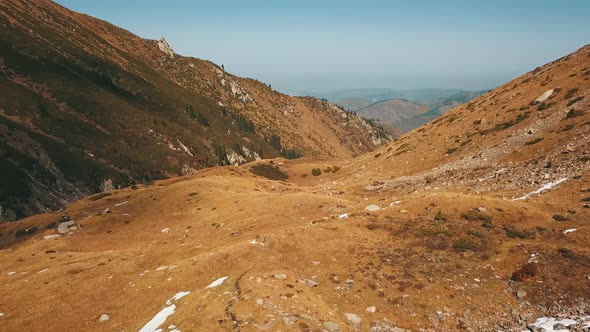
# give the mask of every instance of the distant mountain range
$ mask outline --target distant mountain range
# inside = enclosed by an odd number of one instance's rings
[[[340,90],[327,93],[312,94],[316,97],[331,101],[347,110],[355,112],[360,116],[389,126],[401,132],[406,132],[416,128],[434,119],[455,107],[471,100],[488,91],[466,91],[458,89],[440,89],[436,88],[409,90],[399,90],[383,88],[375,89],[360,89]]]

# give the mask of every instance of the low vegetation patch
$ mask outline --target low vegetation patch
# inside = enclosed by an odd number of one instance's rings
[[[446,221],[447,219],[446,215],[443,214],[441,210],[439,210],[435,216],[434,219],[438,221]]]
[[[573,88],[567,91],[565,96],[564,97],[565,99],[569,99],[573,97],[579,90],[578,88]]]
[[[584,113],[585,112],[581,110],[571,109],[566,115],[566,119],[569,119],[574,118],[580,116],[582,116]]]
[[[483,213],[477,210],[471,210],[466,213],[464,213],[460,216],[464,219],[465,219],[469,221],[476,221],[491,222],[492,220],[492,216]]]
[[[473,249],[477,246],[476,242],[467,238],[460,238],[453,242],[453,248],[458,251],[468,251]]]
[[[287,180],[289,176],[286,172],[279,168],[275,166],[266,164],[256,165],[250,168],[250,172],[256,175],[264,177],[273,180],[278,180],[282,181]]]
[[[514,272],[513,273],[511,277],[512,280],[521,282],[526,280],[526,279],[534,277],[538,275],[538,267],[536,263],[532,262],[528,262]]]
[[[311,172],[312,175],[314,176],[318,176],[322,174],[322,170],[319,168],[313,168]]]
[[[503,228],[505,232],[508,237],[513,238],[528,239],[534,237],[534,235],[516,228],[508,225],[504,225]]]
[[[583,100],[584,98],[584,96],[580,96],[580,97],[575,98],[569,101],[567,104],[568,107],[571,106],[577,102]]]
[[[534,139],[533,140],[529,141],[526,142],[525,145],[533,145],[538,143],[542,141],[543,141],[544,138],[540,137]]]
[[[551,217],[555,220],[558,221],[568,221],[571,220],[567,217],[563,215],[559,214],[555,214]]]

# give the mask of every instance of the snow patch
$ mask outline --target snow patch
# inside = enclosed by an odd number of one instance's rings
[[[571,229],[567,229],[562,233],[567,234],[572,233],[578,230],[574,228]]]
[[[138,332],[160,332],[163,330],[158,327],[165,322],[167,318],[175,312],[176,305],[171,302],[177,301],[191,293],[189,291],[185,291],[177,293],[171,298],[166,301],[166,306],[160,311],[145,325]]]
[[[520,197],[512,199],[514,201],[519,200],[523,200],[528,198],[531,196],[537,195],[543,192],[543,191],[551,189],[563,182],[568,180],[567,178],[563,178],[556,181],[551,182],[547,184],[546,184],[537,190]]]
[[[570,331],[567,329],[563,329],[555,330],[553,328],[556,324],[560,324],[566,327],[577,324],[577,321],[572,319],[561,319],[561,320],[551,317],[542,317],[537,319],[534,324],[529,325],[536,328],[547,332],[556,331]]]
[[[208,289],[217,287],[221,285],[228,277],[226,276],[219,278],[210,284],[206,287]]]
[[[349,217],[349,213],[345,213],[338,216],[340,217],[337,218],[341,219],[345,219]]]

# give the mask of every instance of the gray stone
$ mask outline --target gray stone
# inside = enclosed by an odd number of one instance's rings
[[[283,280],[287,279],[287,275],[285,274],[275,274],[274,276],[276,279]]]
[[[371,306],[367,308],[366,307],[366,312],[370,313],[374,313],[376,312],[376,308],[375,306]]]
[[[377,205],[372,204],[372,205],[367,206],[365,209],[366,211],[373,212],[379,211],[381,208]]]
[[[299,280],[299,282],[304,284],[310,287],[317,287],[318,285],[318,283],[310,279],[301,279],[303,280]]]
[[[340,330],[339,326],[335,323],[330,321],[323,323],[323,327],[329,331],[330,332],[339,332]]]
[[[52,239],[61,237],[61,235],[57,234],[50,234],[52,235],[47,235],[43,236],[43,240],[50,240]]]
[[[527,294],[525,290],[521,288],[517,290],[516,295],[519,299],[520,299],[524,298]]]
[[[360,317],[359,318],[356,314],[350,313],[345,313],[345,316],[346,318],[352,325],[359,326],[361,322],[362,321]]]
[[[57,229],[60,234],[65,234],[69,232],[70,232],[70,227],[74,225],[75,223],[74,221],[70,220],[69,221],[63,222],[58,225],[58,229]]]

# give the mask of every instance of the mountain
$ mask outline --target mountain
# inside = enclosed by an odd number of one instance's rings
[[[435,120],[370,153],[346,161],[314,157],[262,160],[239,166],[214,167],[188,175],[98,194],[71,204],[64,211],[37,215],[17,222],[0,224],[0,259],[3,263],[0,287],[0,304],[2,327],[7,330],[93,330],[274,331],[420,331],[492,331],[553,330],[568,326],[578,331],[589,325],[590,299],[590,226],[590,110],[590,44],[570,55],[540,67],[440,116]]]
[[[346,89],[327,92],[309,92],[306,94],[310,95],[328,100],[335,103],[344,99],[345,101],[348,99],[359,100],[361,99],[373,103],[391,99],[404,99],[418,103],[422,103],[433,100],[448,97],[461,92],[463,90],[457,89],[444,89],[436,88],[410,89],[406,90],[386,88],[363,88],[359,89]],[[354,110],[356,109],[350,108],[348,110]]]
[[[345,158],[371,151],[390,139],[384,131],[328,102],[309,97],[294,98],[278,93],[262,82],[234,76],[212,62],[176,54],[165,39],[149,41],[99,19],[73,12],[49,0],[33,1],[10,0],[0,2],[0,92],[5,98],[0,98],[0,166],[2,181],[0,192],[0,220],[13,220],[36,213],[58,209],[75,200],[102,190],[128,186],[183,174],[214,165],[240,164],[262,158],[322,155],[337,158]]]

